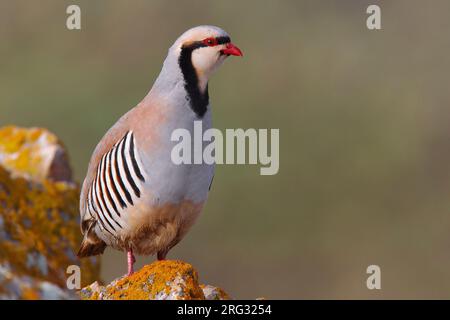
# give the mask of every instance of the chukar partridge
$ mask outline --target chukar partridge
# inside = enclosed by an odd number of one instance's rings
[[[84,237],[78,252],[78,257],[83,257],[102,254],[107,246],[127,252],[128,262],[128,274],[133,274],[134,253],[141,255],[157,254],[159,260],[164,259],[169,250],[181,240],[196,220],[207,198],[214,173],[214,165],[204,164],[174,164],[171,159],[171,152],[176,142],[171,141],[171,134],[175,129],[184,128],[192,133],[195,121],[202,121],[203,131],[211,127],[211,112],[208,93],[208,79],[229,55],[242,56],[240,49],[231,43],[229,35],[223,30],[214,26],[198,26],[187,31],[178,38],[169,50],[161,71],[152,88],[142,101],[118,120],[102,138],[93,152],[82,188],[80,200],[81,228]]]

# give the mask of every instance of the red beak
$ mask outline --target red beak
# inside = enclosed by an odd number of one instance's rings
[[[242,51],[236,46],[230,42],[231,43],[227,43],[226,48],[222,50],[221,49],[222,54],[237,56],[241,56],[242,58],[243,54]]]

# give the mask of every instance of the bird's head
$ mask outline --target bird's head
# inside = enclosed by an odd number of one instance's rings
[[[212,74],[224,61],[228,56],[243,56],[241,50],[231,42],[230,36],[223,29],[213,26],[199,26],[188,30],[178,38],[170,50],[177,56],[180,67],[186,77],[186,72],[195,72],[196,77],[198,78],[199,86],[204,88],[207,84],[208,79]]]

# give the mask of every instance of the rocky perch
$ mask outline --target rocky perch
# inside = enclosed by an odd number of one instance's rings
[[[129,276],[117,279],[105,286],[100,285],[96,282],[84,288],[80,292],[81,299],[100,300],[189,300],[193,299],[200,300],[226,300],[231,299],[222,289],[207,285],[200,285],[198,281],[198,275],[194,268],[186,262],[166,260],[164,261],[157,261],[149,265],[144,266],[141,270]]]
[[[36,128],[27,129],[11,126],[0,129],[0,299],[105,299],[154,299],[158,300],[181,299],[229,299],[228,295],[220,289],[209,285],[199,285],[197,273],[191,265],[180,261],[158,261],[144,267],[131,276],[120,278],[104,286],[100,285],[99,275],[100,267],[99,259],[95,257],[80,260],[74,255],[81,241],[78,205],[79,187],[73,180],[66,150],[57,137],[46,129]],[[67,289],[67,268],[72,265],[79,266],[81,271],[81,287],[86,286],[78,292]]]

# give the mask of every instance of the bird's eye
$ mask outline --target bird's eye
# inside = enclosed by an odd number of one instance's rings
[[[213,38],[207,38],[203,40],[203,43],[208,46],[213,46],[217,45],[217,39]]]

